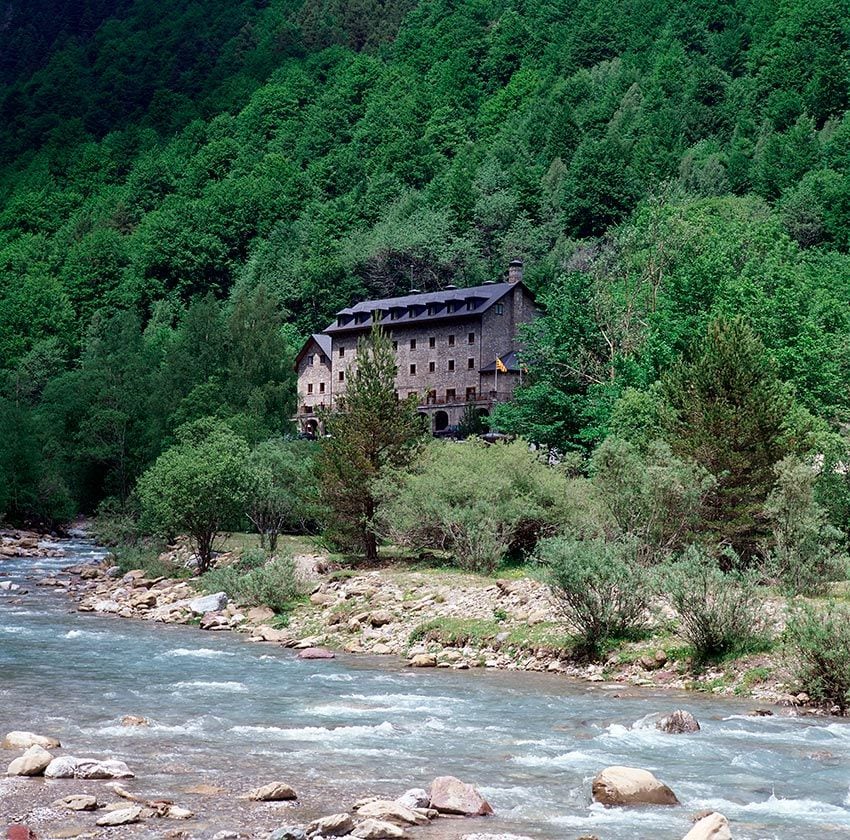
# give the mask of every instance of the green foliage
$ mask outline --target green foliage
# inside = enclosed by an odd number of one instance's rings
[[[205,419],[181,428],[178,433],[178,443],[160,456],[155,463],[139,480],[138,488],[143,524],[166,536],[185,531],[191,539],[198,559],[198,571],[203,574],[210,568],[215,542],[224,528],[238,521],[242,514],[250,483],[250,475],[247,464],[249,453],[247,443],[218,420]]]
[[[803,605],[792,615],[785,632],[786,646],[799,686],[815,701],[836,706],[842,714],[850,707],[850,609],[830,601],[824,608],[817,608],[811,605]]]
[[[417,398],[398,399],[395,390],[395,354],[388,339],[380,328],[375,327],[369,337],[358,340],[355,367],[349,368],[345,391],[337,396],[334,410],[323,416],[327,436],[322,442],[317,462],[321,484],[321,498],[328,511],[329,534],[339,545],[361,551],[369,562],[377,561],[377,538],[376,523],[383,502],[376,485],[389,471],[406,469],[413,461],[424,440],[424,425],[417,411]]]
[[[207,571],[199,581],[205,592],[211,593],[223,591],[231,598],[246,606],[268,606],[277,613],[284,615],[290,611],[303,592],[296,574],[295,565],[291,557],[276,557],[258,565],[246,557],[236,563]]]
[[[593,511],[588,504],[586,483],[568,480],[565,470],[549,466],[522,441],[504,444],[487,445],[474,439],[462,443],[433,442],[411,472],[394,478],[393,485],[385,490],[390,499],[382,515],[383,530],[393,542],[419,549],[438,549],[451,552],[457,564],[466,570],[490,573],[502,562],[509,551],[531,550],[540,534],[552,533],[558,525],[568,523],[578,528],[593,527]]]
[[[776,483],[765,503],[765,513],[771,525],[771,540],[767,547],[767,566],[778,579],[782,588],[792,595],[810,595],[822,593],[831,582],[845,579],[847,574],[847,556],[841,549],[841,531],[829,522],[827,510],[817,502],[815,488],[818,474],[813,467],[794,456],[787,456],[775,466]]]
[[[648,570],[639,564],[637,546],[634,541],[609,542],[602,539],[580,540],[573,537],[556,537],[541,541],[535,554],[537,562],[541,564],[545,578],[567,622],[578,635],[578,650],[589,656],[598,656],[604,645],[612,640],[634,636],[647,626],[648,608],[652,590]]]
[[[737,558],[728,552],[723,559],[725,564],[733,567],[728,571],[723,571],[715,557],[702,548],[692,545],[687,548],[679,558],[668,563],[661,576],[661,588],[676,611],[680,622],[680,633],[693,649],[696,661],[700,663],[733,652],[743,652],[758,642],[761,630],[756,584],[757,579],[753,572],[740,571],[737,567]]]

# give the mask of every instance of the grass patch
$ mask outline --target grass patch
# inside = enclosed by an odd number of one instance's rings
[[[438,642],[445,646],[461,647],[471,643],[478,644],[483,644],[493,640],[503,630],[496,620],[472,619],[462,619],[450,617],[442,617],[427,621],[419,625],[411,631],[409,638],[411,644],[419,642]]]
[[[116,548],[114,552],[115,562],[123,574],[136,569],[141,569],[147,578],[166,578],[187,579],[192,577],[194,571],[170,560],[159,558],[164,547],[157,545],[134,545]]]

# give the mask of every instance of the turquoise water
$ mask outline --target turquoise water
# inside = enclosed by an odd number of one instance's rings
[[[137,783],[165,794],[202,782],[235,791],[263,779],[284,777],[312,794],[305,811],[333,811],[365,793],[397,794],[447,772],[478,784],[496,810],[497,818],[473,826],[476,831],[510,830],[540,838],[573,838],[591,831],[606,840],[679,840],[689,828],[689,814],[706,807],[720,810],[732,821],[736,840],[809,840],[850,835],[850,725],[834,720],[747,717],[752,704],[656,691],[615,698],[622,687],[576,684],[556,676],[444,670],[406,670],[397,660],[340,657],[332,661],[301,661],[280,647],[248,644],[237,635],[76,613],[64,594],[33,586],[17,606],[15,594],[0,593],[0,730],[24,729],[58,735],[71,753],[121,757],[137,772]],[[683,808],[606,810],[589,804],[590,781],[598,770],[614,763],[648,768],[676,791]],[[80,559],[100,557],[100,550],[83,541],[67,542],[68,558],[1,561],[0,578],[26,583]],[[645,717],[682,706],[698,716],[704,730],[695,736],[662,736]],[[144,715],[154,723],[150,728],[125,728],[118,724],[124,714]]]

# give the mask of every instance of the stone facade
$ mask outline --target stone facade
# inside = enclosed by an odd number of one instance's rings
[[[346,383],[356,362],[356,343],[379,321],[393,343],[397,359],[396,390],[401,398],[418,395],[421,413],[427,415],[434,433],[459,425],[469,403],[488,414],[494,403],[509,399],[522,373],[517,358],[519,326],[532,320],[538,314],[532,297],[522,282],[521,263],[513,262],[508,282],[461,288],[450,287],[439,292],[362,302],[339,312],[335,321],[322,333],[311,336],[297,357],[298,385],[298,412],[295,419],[301,432],[322,432],[315,413],[324,407],[332,407],[337,396],[345,392]]]

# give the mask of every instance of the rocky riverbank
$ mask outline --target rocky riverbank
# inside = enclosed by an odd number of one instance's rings
[[[671,617],[660,612],[656,632],[640,642],[622,644],[602,662],[584,663],[571,658],[569,631],[557,618],[558,608],[544,585],[528,577],[493,579],[447,570],[428,573],[396,567],[368,571],[334,570],[323,554],[300,554],[294,559],[309,596],[283,623],[269,608],[235,604],[222,593],[202,594],[194,581],[147,576],[141,568],[124,573],[108,559],[99,564],[74,567],[37,583],[62,589],[77,601],[79,610],[171,623],[197,623],[203,631],[235,630],[246,634],[250,641],[284,645],[315,655],[315,648],[404,658],[410,666],[461,669],[482,668],[547,672],[595,682],[612,682],[627,686],[709,691],[715,694],[751,697],[761,705],[778,704],[785,714],[806,709],[807,697],[794,693],[780,659],[770,652],[750,655],[695,671],[683,645],[668,629]],[[159,560],[164,564],[183,564],[189,557],[189,549],[183,543],[168,550]],[[778,599],[763,606],[778,633],[785,613]],[[228,563],[233,557],[223,556],[218,562]]]

